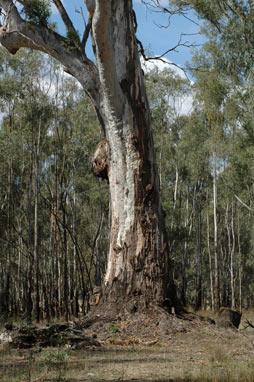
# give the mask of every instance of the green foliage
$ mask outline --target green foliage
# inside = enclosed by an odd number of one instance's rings
[[[63,348],[58,348],[56,349],[46,350],[41,353],[38,361],[38,365],[40,369],[46,368],[47,369],[47,373],[49,373],[53,370],[57,370],[56,381],[60,382],[65,380],[64,376],[65,376],[67,370],[68,362],[70,356],[70,352],[69,349]]]
[[[117,325],[115,325],[111,324],[111,326],[110,324],[108,328],[109,332],[111,332],[113,334],[117,333],[118,331],[119,333],[119,329]]]
[[[52,260],[57,253],[62,274],[64,274],[64,258],[68,259],[67,275],[70,287],[67,291],[70,311],[78,312],[82,303],[86,310],[86,293],[95,281],[100,282],[104,270],[108,241],[108,185],[98,181],[91,172],[91,159],[93,151],[100,137],[99,126],[91,105],[81,92],[76,82],[68,77],[63,79],[53,60],[37,52],[21,51],[13,57],[0,50],[0,103],[2,115],[0,134],[0,177],[1,181],[0,190],[1,209],[0,214],[0,231],[2,255],[0,261],[1,266],[0,311],[3,318],[7,304],[5,294],[8,283],[7,273],[12,274],[11,283],[8,287],[8,291],[13,290],[19,277],[24,293],[20,301],[23,319],[30,322],[33,317],[29,305],[28,268],[34,278],[32,252],[34,229],[35,183],[38,188],[38,212],[39,248],[40,254],[39,265],[41,281],[55,278],[55,268],[52,269]],[[55,317],[57,309],[54,282],[51,288],[47,283],[49,301],[47,317]],[[12,228],[8,228],[8,195],[11,189],[11,209],[16,212]],[[53,213],[57,201],[57,225],[53,229]],[[18,258],[17,246],[23,248]],[[11,259],[12,268],[8,268],[8,259]],[[95,236],[99,228],[99,236],[95,242]],[[61,294],[65,284],[61,282]],[[61,309],[62,313],[67,308],[62,305]],[[7,243],[11,234],[11,245]],[[85,261],[88,265],[86,272]],[[5,269],[5,276],[1,272]]]
[[[40,25],[46,25],[51,14],[50,8],[50,4],[49,0],[24,0],[23,8],[23,12],[25,15],[27,19],[27,21],[33,24]]]
[[[217,65],[218,68],[225,71],[229,74],[240,78],[244,77],[247,78],[252,71],[253,67],[254,37],[254,4],[252,1],[240,0],[233,1],[227,0],[220,1],[216,0],[191,0],[187,2],[183,2],[179,0],[173,0],[169,3],[174,9],[179,8],[182,13],[193,7],[198,17],[211,23],[203,25],[202,31],[208,34],[210,39],[212,34],[215,41],[216,39],[218,52]]]
[[[27,382],[32,382],[33,380],[32,376],[33,370],[35,363],[35,358],[33,353],[31,352],[30,351],[29,355],[27,371],[27,375],[26,376]]]
[[[213,165],[215,152],[217,161],[216,174],[218,201],[217,205],[219,258],[221,286],[221,295],[225,304],[231,304],[231,264],[233,268],[235,288],[238,304],[242,293],[242,302],[247,306],[254,302],[254,263],[253,259],[254,153],[254,97],[253,76],[249,70],[251,65],[252,30],[248,24],[252,19],[251,8],[244,8],[246,19],[234,16],[226,6],[229,2],[192,0],[191,4],[202,18],[210,20],[209,27],[203,29],[208,40],[202,49],[194,54],[192,66],[202,69],[192,72],[196,82],[191,84],[170,70],[154,70],[144,75],[151,105],[154,139],[161,184],[160,192],[164,209],[171,256],[175,263],[174,274],[179,292],[188,304],[194,303],[197,292],[197,275],[198,249],[201,253],[202,287],[202,304],[211,304],[210,281],[213,277],[214,267]],[[91,172],[91,158],[93,150],[100,137],[97,120],[88,101],[80,91],[76,82],[60,75],[59,66],[36,53],[19,52],[14,58],[0,50],[0,105],[3,115],[0,133],[0,240],[1,257],[0,262],[0,277],[3,281],[0,289],[1,307],[6,307],[5,296],[10,276],[14,307],[24,311],[24,316],[30,319],[28,286],[34,282],[26,277],[33,269],[33,246],[35,191],[35,184],[38,184],[40,294],[45,300],[48,295],[50,309],[48,315],[56,316],[67,308],[61,303],[66,292],[70,310],[74,311],[80,301],[85,307],[87,291],[100,282],[105,266],[108,243],[108,186],[94,178]],[[65,45],[70,49],[76,49],[80,44],[78,33],[68,32]],[[182,102],[191,94],[194,101],[193,109],[187,114],[180,109]],[[39,85],[47,82],[49,70],[55,79],[56,87],[49,89]],[[32,12],[27,21],[38,24],[41,20],[32,18]],[[118,331],[118,326],[114,325],[107,329],[114,334]],[[175,0],[173,5],[182,7],[185,2]],[[24,295],[18,299],[16,290],[24,290]],[[58,271],[52,259],[58,258]],[[59,287],[61,293],[60,300],[55,292]],[[243,38],[251,30],[248,42]],[[238,1],[231,6],[244,5]],[[62,277],[57,286],[58,273]],[[11,217],[12,225],[8,224],[11,210]],[[230,264],[232,250],[234,258]],[[38,166],[36,175],[36,157]],[[64,283],[65,274],[68,282]]]
[[[64,46],[70,50],[74,50],[80,47],[80,39],[79,32],[76,30],[68,30],[67,32],[67,36],[64,41]]]
[[[70,353],[69,349],[63,348],[55,348],[57,349],[46,350],[41,353],[40,358],[41,361],[46,364],[46,365],[49,369],[53,367],[57,366],[57,363],[62,362],[60,363],[68,361],[70,354]]]

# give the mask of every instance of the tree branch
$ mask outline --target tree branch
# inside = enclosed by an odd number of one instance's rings
[[[149,57],[146,56],[143,46],[141,42],[141,41],[136,38],[137,43],[139,47],[139,51],[141,54],[144,60],[147,61],[155,60],[160,61],[166,64],[177,67],[178,69],[182,70],[188,80],[190,81],[189,77],[187,73],[186,69],[172,62],[168,61],[162,58],[167,54],[173,51],[177,51],[176,49],[179,47],[186,47],[191,48],[189,47],[199,46],[196,44],[191,44],[187,42],[182,43],[182,36],[188,35],[190,34],[181,34],[181,35],[178,42],[174,47],[170,48],[159,56]]]
[[[76,31],[74,27],[73,24],[62,3],[60,0],[53,0],[54,3],[59,12],[64,23],[66,27],[67,31],[77,32]]]
[[[92,29],[92,23],[93,17],[95,10],[96,5],[95,0],[85,0],[86,8],[87,6],[88,17],[88,21],[86,26],[85,29],[82,40],[81,45],[82,50],[85,52],[85,49],[88,38],[90,33]],[[95,44],[93,38],[93,34],[92,37],[92,42],[94,53],[95,54],[96,54],[95,49]]]
[[[236,195],[234,195],[237,200],[246,208],[250,211],[252,212],[253,210],[245,203]]]
[[[85,48],[89,35],[89,34],[91,30],[92,24],[91,20],[88,20],[88,24],[86,26],[83,36],[81,44],[81,47],[84,52]]]
[[[182,42],[182,37],[188,35],[197,35],[197,33],[189,34],[187,34],[181,33],[180,37],[176,45],[171,48],[170,48],[163,53],[159,56],[156,58],[161,58],[165,56],[167,54],[173,51],[177,51],[176,49],[179,47],[184,47],[191,48],[195,47],[200,46],[200,44],[190,43],[188,41],[184,42]]]
[[[84,89],[86,91],[91,94],[91,92],[95,93],[95,88],[99,89],[97,71],[95,65],[89,60],[83,57],[80,51],[76,49],[69,49],[66,43],[67,39],[54,31],[43,25],[39,26],[25,22],[21,17],[17,9],[12,0],[0,0],[0,5],[6,13],[5,25],[0,28],[0,41],[5,48],[11,53],[14,54],[21,48],[29,48],[47,53],[58,60],[64,66],[66,71],[75,77],[80,82]],[[94,93],[92,97],[96,98]]]

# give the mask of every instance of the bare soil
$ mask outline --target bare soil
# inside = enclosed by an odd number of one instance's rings
[[[208,321],[193,314],[187,314],[179,318],[174,315],[166,315],[161,309],[152,313],[127,315],[111,318],[102,316],[85,319],[76,324],[82,327],[85,335],[96,337],[101,342],[102,346],[76,350],[65,348],[55,348],[24,350],[16,350],[3,347],[0,351],[0,378],[1,382],[31,381],[35,382],[80,382],[84,381],[105,382],[135,381],[142,382],[254,382],[254,329],[245,325],[247,319],[252,322],[254,315],[250,312],[243,315],[241,327],[237,330],[219,328]]]

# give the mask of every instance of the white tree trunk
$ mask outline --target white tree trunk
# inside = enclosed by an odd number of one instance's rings
[[[130,309],[144,308],[151,301],[156,301],[162,304],[167,301],[169,305],[175,305],[175,300],[173,282],[169,270],[169,263],[162,210],[159,200],[159,179],[156,164],[151,131],[151,122],[149,106],[147,100],[132,24],[131,1],[118,1],[108,2],[97,2],[93,25],[94,38],[96,45],[97,59],[100,82],[102,84],[103,114],[106,120],[105,127],[107,143],[104,151],[107,157],[108,175],[111,198],[111,238],[105,282],[104,297],[111,302],[131,299]],[[105,162],[100,155],[100,151],[95,155],[94,166],[95,170]]]
[[[214,226],[214,264],[215,262],[214,271],[215,278],[214,283],[214,307],[215,311],[218,311],[220,306],[220,300],[219,279],[219,274],[218,253],[218,240],[217,219],[217,155],[215,149],[213,152],[213,204]]]

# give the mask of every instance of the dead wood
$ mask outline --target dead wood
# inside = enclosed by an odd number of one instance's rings
[[[84,348],[90,346],[94,346],[98,347],[101,346],[100,342],[96,340],[92,337],[86,336],[83,332],[72,327],[74,323],[67,323],[63,324],[53,324],[42,328],[25,326],[21,328],[16,328],[10,332],[5,329],[5,333],[8,333],[8,342],[11,347],[16,348],[22,349],[26,349],[34,347],[41,347],[60,346],[69,345],[72,349],[80,348]],[[7,338],[6,336],[2,336],[0,337]]]

